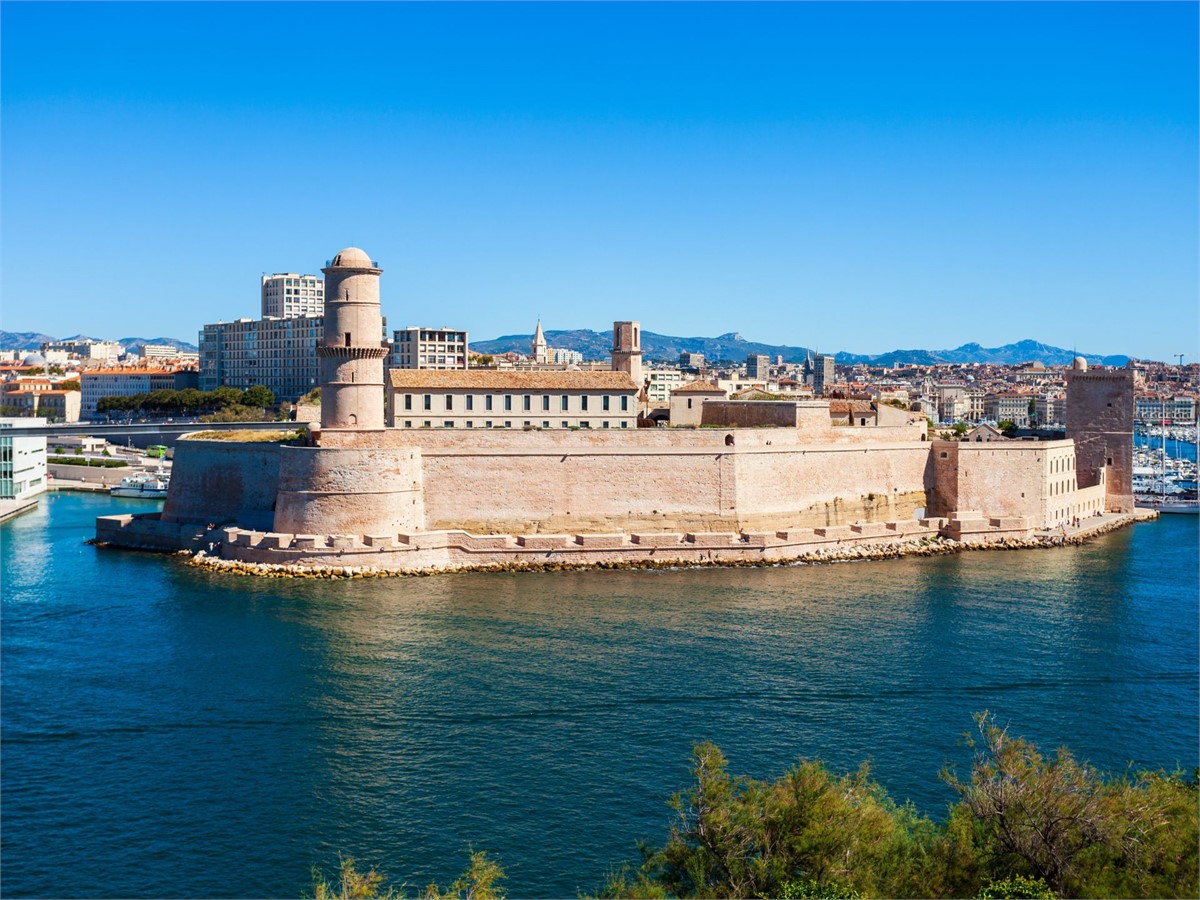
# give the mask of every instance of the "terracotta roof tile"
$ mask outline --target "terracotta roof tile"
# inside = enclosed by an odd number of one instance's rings
[[[686,393],[718,393],[724,395],[725,391],[714,383],[703,381],[693,381],[673,389],[671,394]]]

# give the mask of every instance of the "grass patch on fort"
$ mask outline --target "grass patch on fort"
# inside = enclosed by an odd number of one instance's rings
[[[188,434],[183,438],[189,440],[210,440],[234,442],[283,443],[297,440],[301,437],[299,432],[295,430],[283,431],[259,431],[246,429],[226,431],[214,430],[204,431]]]
[[[940,775],[957,796],[942,822],[920,814],[911,803],[898,804],[870,774],[868,765],[841,776],[817,760],[803,760],[774,782],[730,774],[721,749],[708,742],[694,747],[691,784],[669,801],[674,817],[663,845],[638,842],[640,861],[613,868],[595,895],[608,898],[774,898],[963,897],[990,898],[1119,897],[1196,897],[1200,888],[1200,796],[1196,772],[1130,771],[1116,776],[1100,772],[1062,748],[1050,756],[1000,726],[985,712],[976,717],[977,731],[967,739],[975,751],[969,774],[961,779],[951,768]],[[402,896],[384,886],[384,877],[372,867],[365,876],[343,862],[339,885],[314,872],[314,895],[322,900],[337,897],[381,898]],[[423,897],[499,897],[500,863],[472,853],[472,867],[446,891],[428,888]]]

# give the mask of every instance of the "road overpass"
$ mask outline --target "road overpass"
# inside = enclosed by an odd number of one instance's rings
[[[15,427],[3,429],[5,436],[44,436],[48,439],[59,436],[84,435],[103,438],[110,443],[120,445],[131,445],[143,449],[152,445],[173,446],[182,435],[202,431],[226,431],[249,430],[258,431],[291,430],[297,427],[296,422],[236,422],[232,423],[149,423],[127,424],[65,424],[42,426]]]

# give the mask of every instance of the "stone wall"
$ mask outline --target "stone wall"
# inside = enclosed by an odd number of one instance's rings
[[[933,441],[931,445],[929,492],[929,514],[948,516],[959,511],[977,511],[990,516],[1026,518],[1037,528],[1053,527],[1069,522],[1078,512],[1080,506],[1089,496],[1080,496],[1075,484],[1074,443],[1068,440],[1054,441],[1013,441],[977,442]]]
[[[162,519],[167,522],[236,523],[245,527],[270,528],[273,523],[279,476],[280,444],[184,439],[176,444],[170,489],[163,508]]]
[[[277,504],[272,528],[278,532],[392,533],[423,528],[425,518],[422,488],[422,463],[420,450],[413,448],[326,448],[286,446],[280,448]]]

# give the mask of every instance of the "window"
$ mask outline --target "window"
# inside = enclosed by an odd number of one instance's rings
[[[526,412],[531,410],[531,395],[524,395],[523,400],[523,408]]]
[[[568,411],[568,399],[569,399],[567,395],[563,395],[561,398],[561,411]]]
[[[603,428],[608,429],[606,428],[610,428],[610,422],[606,420],[606,421],[603,422]]]
[[[412,421],[407,419],[404,423],[404,427],[407,428],[412,428]]]
[[[602,411],[609,411],[610,407],[610,398],[607,394],[602,399]]]
[[[346,347],[351,347],[351,333],[346,331],[344,338]]]
[[[687,399],[687,408],[690,409],[692,408],[693,401],[691,398]]]
[[[543,421],[542,424],[542,428],[547,429],[551,426],[550,425],[549,421]]]
[[[511,428],[512,426],[512,422],[510,421],[505,421],[504,426],[506,428]]]
[[[621,428],[626,428],[628,427],[628,423],[627,421],[623,421],[619,424]]]
[[[431,410],[431,395],[425,394],[423,400],[423,408],[427,411]]]
[[[547,395],[542,395],[542,411],[549,411],[550,407],[550,397]]]
[[[493,409],[493,399],[492,395],[485,395],[485,410],[490,411]],[[488,427],[491,427],[489,422]]]
[[[564,430],[565,429],[569,428],[569,422],[565,420],[561,422],[561,426]]]
[[[580,422],[580,427],[585,428],[590,428],[590,423],[585,420]]]
[[[586,412],[588,409],[588,397],[585,395],[580,397],[581,403],[581,410]]]
[[[485,422],[485,427],[489,429],[493,427],[493,422],[489,420]]]
[[[471,411],[473,410],[473,395],[466,395],[466,410]]]
[[[628,411],[628,396],[621,396],[621,411]],[[622,427],[625,427],[624,422]]]
[[[511,411],[512,407],[512,395],[504,395],[504,411]],[[510,427],[507,424],[506,427]]]
[[[445,397],[446,403],[446,408],[448,411],[453,409],[453,395],[449,394]]]
[[[465,424],[466,429],[467,428],[473,428],[473,423],[471,420],[467,420]]]
[[[443,424],[445,428],[453,428],[454,426],[454,422],[448,420],[443,422]]]

